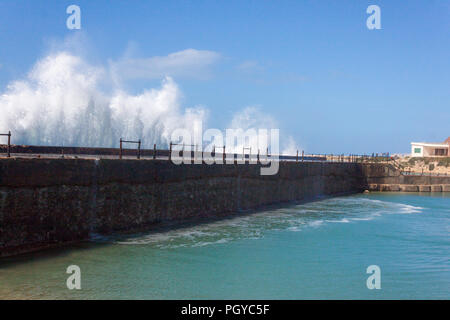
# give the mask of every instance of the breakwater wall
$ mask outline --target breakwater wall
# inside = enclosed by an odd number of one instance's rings
[[[450,192],[450,176],[411,175],[404,175],[400,173],[401,172],[391,165],[386,165],[368,164],[363,166],[363,173],[366,178],[366,183],[369,191],[402,192]]]
[[[238,164],[216,165],[176,165],[168,161],[150,160],[137,160],[39,159],[12,158],[0,160],[0,256],[12,255],[88,238],[91,233],[108,233],[150,227],[164,221],[183,221],[205,217],[218,217],[237,212],[283,202],[308,200],[317,197],[359,192],[366,188],[362,165],[354,163],[292,162],[281,162],[278,174],[271,176],[260,176],[260,165]]]

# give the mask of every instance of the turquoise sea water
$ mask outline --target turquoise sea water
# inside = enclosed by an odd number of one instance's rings
[[[450,299],[450,193],[430,194],[372,193],[335,198],[260,212],[171,231],[98,239],[67,248],[0,260],[0,298],[55,299],[317,299]],[[66,286],[66,267],[75,264],[81,268],[81,290],[68,290]],[[369,290],[366,285],[367,276],[366,270],[369,265],[378,265],[381,270],[381,290]]]

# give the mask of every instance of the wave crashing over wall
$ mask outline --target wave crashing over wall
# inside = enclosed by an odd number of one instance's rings
[[[200,122],[205,130],[209,110],[203,107],[180,108],[182,93],[172,77],[165,77],[159,88],[147,89],[138,94],[129,93],[114,81],[112,71],[107,68],[88,64],[80,57],[64,51],[49,55],[37,62],[24,79],[11,82],[0,96],[0,132],[13,132],[13,144],[96,147],[118,147],[120,138],[137,140],[142,139],[142,148],[152,148],[154,143],[161,147],[168,147],[173,132],[177,129],[185,129],[192,133]],[[227,127],[235,129],[272,129],[279,128],[277,121],[270,115],[260,111],[258,107],[249,106],[235,113]],[[291,155],[300,149],[290,135],[286,140],[281,142],[281,153]],[[259,147],[255,141],[250,141],[245,144],[256,151]],[[238,146],[234,149],[230,146],[229,151],[241,152],[243,146]]]
[[[143,142],[143,147],[151,147],[155,142],[159,145],[168,145],[171,131],[178,127],[190,130],[195,120],[206,121],[207,110],[200,108],[188,108],[181,111],[180,104],[181,93],[175,82],[169,76],[164,79],[160,88],[144,90],[141,94],[133,95],[120,88],[115,88],[107,92],[102,90],[109,82],[109,71],[103,68],[91,66],[78,57],[66,52],[60,52],[46,57],[37,63],[24,79],[10,83],[0,97],[0,109],[2,113],[0,120],[0,131],[13,131],[15,144],[108,147],[117,147],[120,137],[141,138]]]

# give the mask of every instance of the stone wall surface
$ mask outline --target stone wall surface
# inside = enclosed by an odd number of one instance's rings
[[[366,188],[362,166],[355,163],[281,162],[278,175],[260,176],[260,165],[239,164],[221,165],[175,165],[168,161],[142,160],[32,159],[0,159],[0,256],[15,254],[88,238],[92,232],[107,233],[151,226],[164,221],[182,221],[205,217],[217,217],[263,206],[282,202],[306,200],[323,195],[332,195],[362,191]]]
[[[384,164],[368,164],[363,166],[363,173],[366,178],[369,191],[380,191],[393,192],[397,191],[404,192],[450,192],[450,176],[440,176],[418,175],[403,175],[396,169],[393,166]]]

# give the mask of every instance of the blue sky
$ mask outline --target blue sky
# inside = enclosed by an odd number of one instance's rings
[[[59,47],[68,48],[94,65],[134,66],[135,72],[125,72],[121,83],[131,92],[139,92],[145,88],[158,87],[166,71],[173,78],[183,93],[182,105],[186,107],[200,105],[210,109],[209,127],[225,128],[234,114],[248,106],[254,106],[276,119],[282,134],[290,135],[309,153],[336,153],[409,152],[411,141],[442,141],[450,135],[450,2],[441,0],[413,1],[172,1],[8,1],[0,0],[0,93],[12,81],[23,78],[38,60]],[[201,63],[169,65],[172,54],[193,48],[201,57]],[[81,30],[67,30],[66,25],[66,9],[71,3],[81,7]],[[381,30],[368,30],[366,26],[366,9],[371,3],[381,7]],[[151,70],[156,64],[159,68],[156,73]],[[137,75],[141,63],[144,67]],[[190,58],[183,54],[180,59]]]

